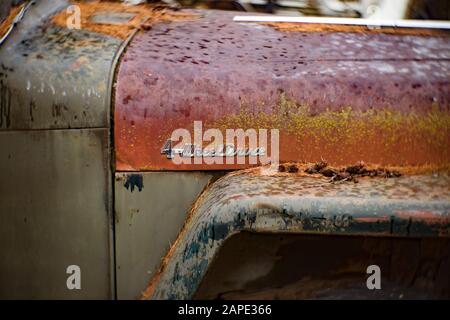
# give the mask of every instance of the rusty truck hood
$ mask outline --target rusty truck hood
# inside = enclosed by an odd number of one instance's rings
[[[401,29],[371,30],[351,27],[242,23],[232,22],[236,12],[204,11],[190,11],[173,12],[149,6],[126,7],[121,4],[98,2],[87,3],[60,0],[42,2],[32,8],[1,49],[1,85],[0,130],[111,127],[110,118],[114,118],[116,169],[121,171],[180,170],[231,170],[250,166],[230,164],[191,164],[177,165],[160,151],[175,129],[192,129],[194,121],[201,121],[204,129],[280,129],[280,162],[316,162],[324,158],[330,165],[349,165],[361,160],[372,164],[406,166],[448,167],[450,156],[449,74],[450,40],[448,34],[440,31]],[[67,30],[67,6],[75,2],[84,13],[81,30]],[[96,23],[96,18],[113,17],[124,11],[135,16],[124,25]],[[126,41],[136,28],[141,28],[130,41]],[[115,88],[111,89],[115,70]]]
[[[160,151],[176,128],[192,129],[194,121],[201,121],[204,129],[280,129],[280,162],[316,162],[324,158],[330,165],[349,165],[361,160],[371,164],[406,166],[448,167],[450,162],[450,39],[447,32],[424,30],[372,30],[350,27],[244,23],[232,22],[236,12],[204,11],[188,11],[172,12],[148,6],[130,7],[115,3],[94,2],[86,3],[63,0],[53,1],[44,0],[32,7],[1,48],[0,93],[0,130],[93,128],[110,127],[113,117],[116,166],[117,171],[186,170],[230,170],[250,166],[229,164],[191,164],[177,165]],[[83,11],[82,30],[68,30],[66,23],[68,16],[66,8],[75,2]],[[96,18],[113,18],[123,11],[135,16],[124,25],[96,23]],[[141,29],[130,39],[136,27]]]
[[[446,166],[450,159],[450,38],[444,34],[402,34],[340,29],[336,31],[281,28],[273,25],[233,22],[234,12],[194,11],[195,18],[185,21],[157,23],[149,30],[142,30],[133,38],[122,59],[117,75],[115,102],[115,137],[117,170],[190,170],[233,169],[246,166],[207,164],[176,165],[161,153],[161,148],[176,128],[192,129],[194,121],[202,121],[204,128],[278,128],[280,132],[280,161],[317,161],[322,158],[335,165],[342,165],[361,160],[384,165],[419,165]]]

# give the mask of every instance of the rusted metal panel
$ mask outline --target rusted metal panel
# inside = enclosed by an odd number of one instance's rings
[[[70,30],[65,26],[58,26],[50,21],[51,16],[66,9],[71,2],[63,0],[42,0],[31,6],[21,22],[0,48],[0,96],[1,100],[0,121],[0,130],[4,130],[109,127],[112,74],[116,56],[121,48],[122,40],[107,35],[79,30]]]
[[[149,29],[154,23],[159,22],[179,20],[187,20],[195,18],[192,14],[185,12],[184,13],[171,10],[165,5],[160,3],[158,4],[145,3],[145,1],[137,5],[133,5],[120,1],[86,1],[72,0],[71,3],[77,6],[82,13],[80,20],[81,28],[84,30],[111,36],[124,40],[132,36],[135,30],[140,28]],[[71,12],[62,11],[56,15],[51,19],[52,23],[65,28],[67,23],[67,19],[71,18]]]
[[[287,32],[262,24],[232,22],[235,13],[200,11],[202,18],[190,21],[155,24],[151,30],[141,32],[133,39],[121,63],[118,74],[115,108],[115,137],[118,170],[183,170],[236,169],[236,165],[175,165],[159,151],[174,129],[181,128],[192,130],[193,120],[202,120],[205,128],[280,128],[280,161],[317,161],[322,157],[334,164],[348,164],[360,160],[374,163],[402,165],[447,165],[450,159],[449,105],[450,101],[450,37],[385,34],[378,32]],[[283,100],[295,106],[287,115],[284,111]]]
[[[109,129],[74,129],[70,130],[0,131],[0,299],[109,299],[114,297],[114,274],[111,236],[113,228],[112,213],[112,184],[110,171],[109,142]],[[68,276],[66,270],[69,265],[78,265],[81,269],[81,290],[68,290],[66,283]]]
[[[115,223],[117,299],[135,299],[140,296],[149,280],[155,272],[165,254],[175,240],[186,219],[189,209],[205,186],[209,183],[214,175],[208,173],[182,172],[164,173],[158,172],[150,173],[115,173]]]
[[[450,237],[450,175],[406,176],[391,179],[381,178],[361,178],[358,183],[330,183],[327,178],[318,176],[288,176],[268,175],[258,167],[252,171],[230,174],[217,181],[202,195],[194,206],[189,219],[166,257],[159,273],[154,276],[143,298],[164,299],[187,299],[193,297],[212,260],[226,239],[232,235],[244,231],[257,232],[335,234],[377,236],[424,237]]]

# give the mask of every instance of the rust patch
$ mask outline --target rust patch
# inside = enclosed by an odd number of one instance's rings
[[[435,36],[448,37],[450,36],[450,32],[444,30],[434,29],[403,28],[384,27],[382,28],[371,28],[364,26],[339,25],[327,24],[298,23],[288,23],[290,22],[283,23],[277,22],[279,23],[263,23],[263,24],[274,28],[279,31],[286,32],[336,32],[359,33],[375,33],[399,35],[429,36]]]
[[[355,221],[367,223],[383,222],[387,222],[390,221],[391,218],[388,216],[382,216],[378,217],[357,217],[353,218]]]
[[[432,223],[441,222],[446,223],[450,221],[449,217],[429,211],[398,211],[400,212],[396,212],[396,214],[399,218],[406,219],[412,219],[421,220],[427,223]]]
[[[0,38],[4,36],[7,33],[13,22],[13,21],[17,15],[24,6],[25,5],[22,5],[12,8],[9,14],[0,26]]]
[[[430,165],[418,166],[382,166],[374,164],[366,164],[361,160],[354,165],[339,167],[330,166],[324,159],[318,162],[314,163],[281,163],[278,167],[278,171],[272,173],[266,170],[271,176],[288,176],[286,175],[326,177],[330,178],[330,182],[339,181],[350,181],[357,182],[359,178],[368,177],[372,178],[376,177],[381,178],[395,178],[403,176],[408,176],[430,174],[450,174],[450,166],[434,166]],[[257,168],[252,168],[238,172],[254,173],[259,175],[261,167]],[[267,166],[262,168],[269,168]]]
[[[224,131],[228,128],[258,129],[263,128],[280,128],[280,141],[296,141],[285,148],[281,142],[280,152],[284,161],[298,159],[300,154],[303,161],[310,161],[322,157],[328,160],[331,165],[346,165],[360,161],[353,156],[356,155],[361,159],[370,159],[370,163],[379,163],[385,165],[399,164],[421,166],[434,162],[435,168],[447,165],[450,158],[450,116],[447,110],[436,105],[426,112],[412,109],[407,113],[393,109],[368,110],[364,111],[344,107],[340,110],[328,110],[318,113],[306,106],[287,99],[283,93],[276,107],[268,112],[264,106],[258,107],[242,105],[239,112],[225,116],[215,122],[210,126],[220,128]],[[286,172],[295,172],[295,168],[286,168]]]
[[[148,29],[155,23],[160,22],[165,22],[195,19],[196,15],[185,12],[179,13],[170,10],[167,6],[157,5],[143,4],[132,6],[117,2],[103,1],[84,2],[76,1],[72,1],[72,4],[79,6],[81,13],[81,29],[106,34],[117,38],[124,39],[128,38],[134,30],[141,28]],[[136,15],[126,22],[119,24],[112,24],[98,23],[94,22],[92,18],[99,13],[130,13]],[[72,15],[65,10],[52,17],[52,22],[58,26],[66,28],[68,19]]]
[[[358,182],[358,178],[363,177],[376,177],[389,178],[400,177],[402,174],[397,170],[389,169],[373,166],[371,167],[367,166],[361,161],[354,165],[340,168],[336,168],[328,166],[327,161],[322,160],[313,164],[280,164],[278,171],[283,172],[296,173],[301,172],[310,175],[319,175],[330,178],[329,182],[346,181],[352,181],[356,183]]]
[[[251,165],[191,164],[176,165],[161,153],[161,148],[176,128],[183,128],[191,132],[194,121],[202,120],[204,131],[210,128],[225,129],[280,129],[280,162],[316,162],[323,157],[332,166],[345,166],[361,160],[383,166],[444,166],[450,164],[450,138],[448,38],[351,33],[301,33],[283,34],[272,28],[232,22],[235,13],[200,11],[201,19],[172,24],[158,23],[146,32],[140,32],[128,46],[118,72],[115,108],[115,143],[117,152],[116,163],[118,171],[161,170],[237,170]],[[286,96],[280,102],[280,95]]]
[[[400,172],[395,170],[394,171],[383,168],[368,169],[362,161],[353,166],[349,166],[340,169],[330,168],[326,162],[322,160],[319,162],[308,167],[305,171],[306,173],[313,174],[318,173],[330,178],[330,182],[339,181],[349,181],[358,182],[357,177],[382,177],[387,178],[398,177],[402,176]]]

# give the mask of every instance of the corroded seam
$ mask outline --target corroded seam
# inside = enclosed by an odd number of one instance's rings
[[[256,232],[340,234],[350,235],[435,237],[440,236],[448,237],[450,230],[450,200],[448,194],[450,180],[448,176],[426,176],[404,177],[396,179],[362,179],[356,188],[354,183],[334,185],[325,183],[325,179],[314,177],[272,177],[243,174],[230,174],[216,182],[202,196],[195,206],[190,218],[164,261],[160,271],[153,278],[143,297],[149,299],[187,299],[192,298],[214,257],[218,252],[226,239],[239,232],[245,231]]]

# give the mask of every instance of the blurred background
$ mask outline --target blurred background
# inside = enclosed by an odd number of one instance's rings
[[[270,13],[279,15],[300,16],[326,16],[371,18],[390,19],[415,19],[450,20],[450,0],[161,0],[157,1],[153,0],[108,0],[111,1],[120,1],[132,4],[137,4],[145,2],[157,3],[158,2],[167,4],[175,8],[202,8],[256,12]],[[27,1],[25,0],[0,0],[0,20],[4,19],[11,7]],[[91,0],[83,0],[87,2]]]
[[[372,18],[389,19],[431,19],[448,20],[450,16],[450,0],[177,0],[181,5],[187,7],[197,7],[255,12],[265,12],[279,15],[302,16],[327,16]]]

